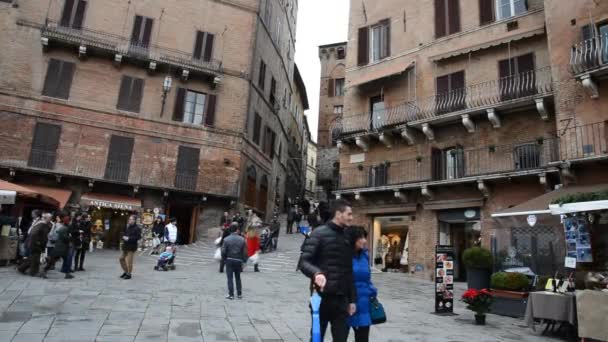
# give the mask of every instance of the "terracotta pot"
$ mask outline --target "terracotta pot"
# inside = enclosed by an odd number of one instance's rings
[[[480,315],[476,314],[475,317],[476,326],[477,325],[485,325],[486,317],[486,315],[484,314]]]

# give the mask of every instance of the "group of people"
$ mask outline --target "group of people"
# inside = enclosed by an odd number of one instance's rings
[[[302,253],[299,263],[299,267],[303,274],[311,279],[311,290],[319,293],[322,299],[319,311],[320,319],[321,335],[323,340],[327,326],[331,324],[331,333],[334,342],[343,342],[347,341],[350,328],[354,329],[355,341],[360,342],[369,341],[369,333],[372,322],[370,305],[377,295],[377,289],[372,285],[367,246],[367,233],[363,227],[351,226],[352,218],[352,206],[344,200],[336,200],[329,211],[329,219],[326,223],[315,228],[305,240],[301,249]],[[321,208],[321,216],[325,216]]]
[[[55,264],[59,259],[63,260],[60,271],[65,274],[65,279],[71,279],[75,271],[84,271],[84,264],[86,252],[89,248],[89,244],[91,240],[91,216],[86,213],[78,213],[73,216],[61,211],[55,214],[38,210],[32,210],[32,222],[29,227],[24,233],[25,237],[23,252],[23,258],[17,269],[20,273],[47,278],[47,272],[55,268]],[[46,262],[44,268],[40,270],[42,261]],[[41,257],[45,254],[46,258]]]

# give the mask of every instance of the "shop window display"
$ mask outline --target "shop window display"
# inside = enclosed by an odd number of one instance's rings
[[[408,254],[409,241],[408,240],[408,226],[403,224],[410,219],[406,217],[382,217],[374,220],[374,233],[373,237],[374,241],[373,258],[375,267],[385,272],[396,272],[407,271],[409,259]]]

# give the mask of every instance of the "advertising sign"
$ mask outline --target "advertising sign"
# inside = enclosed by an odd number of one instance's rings
[[[435,313],[440,314],[449,314],[453,313],[454,293],[454,250],[453,246],[446,246],[438,245],[436,248],[436,271],[435,276]]]
[[[587,221],[584,217],[568,217],[563,220],[565,234],[567,257],[575,258],[577,263],[588,263],[593,262],[591,243],[591,238]]]

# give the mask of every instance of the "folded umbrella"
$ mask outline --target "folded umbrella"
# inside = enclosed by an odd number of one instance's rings
[[[311,297],[312,319],[312,342],[322,342],[321,336],[320,321],[319,311],[321,303],[321,297],[315,290]]]

